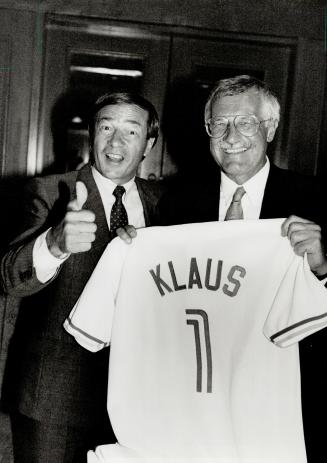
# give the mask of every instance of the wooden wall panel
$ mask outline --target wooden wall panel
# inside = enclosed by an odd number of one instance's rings
[[[10,54],[10,45],[11,39],[9,34],[3,34],[3,32],[0,36],[0,112],[1,116],[0,123],[0,155],[1,175],[4,171],[5,157],[6,149],[5,151],[6,141],[6,133],[7,117],[8,103],[9,85],[11,69]]]
[[[319,155],[317,167],[317,174],[322,177],[326,179],[327,177],[327,84],[326,82],[327,72],[325,68],[325,86],[323,102],[324,106],[323,116],[321,120],[321,134],[319,150]]]
[[[34,49],[36,33],[36,14],[31,12],[0,10],[0,22],[2,34],[6,33],[7,38],[6,45],[2,41],[1,59],[7,60],[4,64],[5,70],[2,77],[2,81],[5,85],[5,90],[2,86],[0,91],[4,91],[3,102],[6,106],[6,111],[1,111],[3,124],[7,124],[3,137],[2,152],[3,156],[2,165],[2,175],[7,177],[14,175],[26,175],[30,124],[30,108],[33,77],[33,63],[34,53],[42,53],[42,51]]]
[[[0,23],[1,27],[0,44],[0,112],[1,116],[0,121],[0,146],[1,176],[3,176],[5,170],[6,152],[6,146],[8,115],[8,101],[10,77],[12,72],[11,55],[10,51],[11,45],[10,24],[11,16],[9,12],[5,10],[2,13]],[[5,359],[7,351],[7,339],[9,339],[10,335],[8,337],[5,327],[7,315],[6,306],[6,298],[0,295],[0,384],[1,386]],[[1,205],[6,204],[6,190],[1,188],[1,195],[0,199]],[[6,208],[2,209],[3,213],[8,212]],[[1,183],[0,185],[2,188],[3,183]],[[3,215],[4,219],[7,216]],[[3,238],[1,233],[1,239]]]
[[[5,245],[16,232],[17,225],[21,219],[20,205],[21,207],[20,184],[26,178],[30,124],[31,94],[33,75],[33,51],[35,31],[35,13],[31,12],[0,9],[0,116],[0,154],[1,168],[0,191],[0,206],[2,213],[0,236],[1,247]],[[20,301],[13,297],[6,297],[0,293],[0,390],[2,382],[9,344],[14,329]],[[0,461],[12,463],[11,440],[8,417],[0,411]]]
[[[297,44],[295,69],[294,76],[290,76],[289,88],[289,92],[291,96],[291,104],[289,107],[289,135],[284,150],[288,160],[288,168],[294,170],[307,174],[317,174],[321,131],[327,130],[321,125],[324,103],[324,94],[326,63],[326,54],[323,41],[318,41],[299,38]]]
[[[188,26],[218,30],[278,35],[286,37],[302,36],[315,39],[322,39],[324,31],[325,0],[181,0],[11,0],[2,0],[2,4],[6,5],[11,8],[40,10],[60,14],[68,14],[72,15],[134,21],[145,23],[160,24],[179,26]]]

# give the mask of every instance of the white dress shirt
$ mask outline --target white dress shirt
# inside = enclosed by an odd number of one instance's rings
[[[63,259],[57,258],[52,255],[49,250],[46,241],[46,236],[49,230],[47,230],[36,239],[33,249],[33,265],[35,269],[37,278],[41,283],[45,283],[52,278],[53,278],[60,266],[69,256],[69,254]],[[136,228],[141,228],[145,226],[144,212],[143,207],[134,178],[122,185],[126,190],[123,196],[122,200],[128,215],[128,223],[132,225]],[[99,191],[105,212],[108,228],[110,227],[110,215],[112,207],[116,199],[112,194],[117,184],[102,175],[92,166],[92,174]]]
[[[243,215],[245,220],[255,219],[259,218],[266,184],[270,168],[270,163],[267,157],[266,162],[259,172],[258,172],[242,185],[237,184],[222,172],[221,173],[220,198],[219,207],[219,221],[223,221],[225,219],[226,213],[231,203],[235,191],[238,187],[243,186],[245,193],[242,198],[241,202],[243,211]]]

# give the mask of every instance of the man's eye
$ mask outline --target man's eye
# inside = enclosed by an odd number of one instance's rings
[[[130,138],[133,138],[138,136],[138,131],[135,129],[126,129],[125,133],[125,137],[126,136]]]
[[[113,129],[110,125],[104,124],[103,124],[99,126],[99,130],[102,132],[110,133],[114,130]]]
[[[217,128],[223,127],[226,126],[226,122],[222,120],[216,120],[213,122],[213,126]]]

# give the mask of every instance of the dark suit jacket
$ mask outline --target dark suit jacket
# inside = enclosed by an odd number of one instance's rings
[[[327,399],[325,398],[327,390],[327,329],[323,329],[300,342],[300,350],[302,389],[302,399],[305,436],[309,463],[320,463],[327,460],[327,451],[325,445],[326,425],[321,425],[326,422],[327,412]],[[327,243],[326,234],[327,228],[326,193],[326,188],[322,187],[315,178],[304,176],[271,166],[264,194],[260,218],[285,218],[293,214],[313,221],[321,225],[325,243]],[[174,186],[168,193],[164,195],[158,206],[161,224],[167,225],[218,220],[220,181],[220,171],[211,177],[209,181],[199,179],[182,181]]]
[[[24,297],[20,310],[8,357],[3,394],[4,403],[35,419],[61,424],[66,423],[81,426],[92,426],[92,420],[106,414],[106,394],[108,363],[108,350],[93,354],[80,347],[71,336],[67,335],[62,326],[63,322],[72,309],[109,240],[109,232],[101,199],[89,165],[78,171],[34,179],[29,183],[26,198],[26,215],[24,223],[24,230],[18,237],[4,256],[1,265],[2,283],[6,292],[13,295]],[[75,195],[75,186],[78,179],[86,184],[89,194],[84,208],[95,212],[97,228],[96,238],[90,251],[71,255],[64,263],[53,279],[46,284],[41,284],[37,279],[32,263],[32,250],[36,238],[41,232],[57,222],[64,216],[67,204]],[[161,191],[160,185],[137,178],[136,183],[143,206],[146,225],[150,225],[154,219],[156,207]]]
[[[321,187],[315,179],[282,169],[271,165],[263,200],[260,218],[282,218],[294,214],[320,223],[326,216],[324,199],[321,195]],[[170,225],[175,224],[212,221],[218,220],[220,184],[220,173],[218,169],[209,179],[188,179],[175,182],[173,186],[161,199],[158,206],[158,213],[160,217],[160,224]]]

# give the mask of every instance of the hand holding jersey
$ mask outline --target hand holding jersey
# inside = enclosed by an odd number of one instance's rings
[[[132,240],[137,236],[137,232],[136,228],[132,225],[127,225],[126,227],[122,228],[122,227],[117,229],[116,232],[119,237],[128,244],[132,243]]]
[[[325,250],[322,241],[321,227],[313,222],[293,215],[285,220],[282,225],[282,236],[287,236],[296,254],[303,257],[306,252],[307,254],[308,262],[311,270],[318,276],[327,274],[327,262]]]

